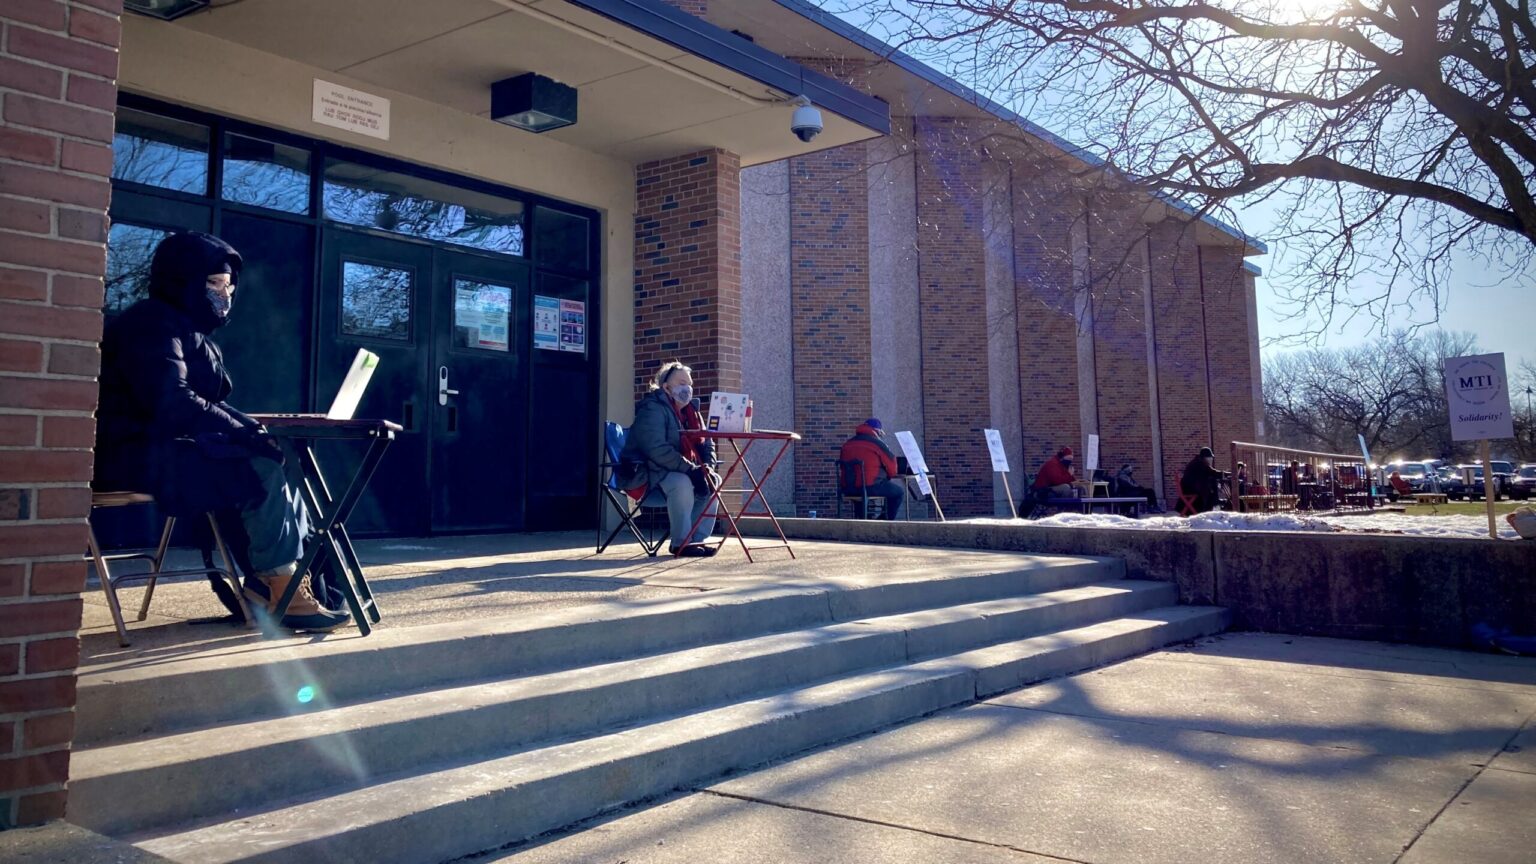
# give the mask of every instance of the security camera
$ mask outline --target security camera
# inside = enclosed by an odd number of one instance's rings
[[[808,97],[802,95],[793,100],[792,104],[796,105],[791,121],[791,131],[803,142],[809,143],[813,139],[823,130],[823,119],[820,111],[813,106]]]

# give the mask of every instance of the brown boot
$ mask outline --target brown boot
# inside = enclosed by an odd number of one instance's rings
[[[308,581],[295,575],[296,565],[291,563],[280,568],[256,575],[266,586],[268,591],[267,612],[274,612],[282,596],[294,578],[300,578],[300,583],[282,619],[283,625],[295,630],[330,630],[348,622],[351,616],[343,611],[335,611],[324,608],[318,603],[311,590]]]

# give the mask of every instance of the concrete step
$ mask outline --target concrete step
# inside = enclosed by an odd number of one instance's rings
[[[423,766],[465,762],[485,754],[501,754],[539,742],[591,734],[620,725],[687,712],[873,668],[884,667],[1090,623],[1176,603],[1176,587],[1168,583],[1121,580],[1041,593],[821,626],[564,671],[422,691],[306,714],[242,723],[77,750],[72,756],[71,820],[109,834],[129,833],[271,802],[275,788],[287,796],[352,785]]]
[[[709,591],[685,597],[637,601],[623,606],[583,606],[542,614],[530,621],[490,618],[411,628],[381,629],[368,638],[334,638],[304,645],[240,647],[185,658],[107,662],[81,668],[75,743],[84,746],[218,724],[316,711],[381,695],[571,668],[753,636],[934,607],[961,604],[1123,578],[1125,565],[1119,559],[1032,555],[1026,567],[1014,556],[1002,570],[975,563],[941,577],[925,572],[895,573],[879,585],[839,586],[808,584]]]
[[[613,808],[1019,686],[1221,630],[1227,622],[1225,610],[1206,607],[1165,607],[1111,620],[855,675],[613,732],[444,769],[385,780],[320,799],[310,799],[216,823],[138,839],[139,847],[181,862],[334,862],[424,864],[487,850],[569,824]]]

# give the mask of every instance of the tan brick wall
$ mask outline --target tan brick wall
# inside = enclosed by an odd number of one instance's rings
[[[796,513],[815,509],[830,516],[836,506],[833,465],[842,443],[853,434],[856,425],[872,414],[871,339],[869,280],[868,190],[864,171],[867,148],[861,143],[790,159],[790,237],[795,420],[803,440],[795,447]]]
[[[741,386],[741,293],[740,166],[737,155],[716,149],[638,165],[635,225],[635,397],[643,395],[659,364],[676,358],[694,368],[695,391],[705,398],[712,390],[739,391]]]
[[[102,286],[121,5],[117,0],[14,0],[0,5],[0,276],[0,827],[35,823],[63,817],[73,720],[82,590],[87,572],[79,557],[85,546],[102,320]]]
[[[1253,441],[1256,433],[1256,415],[1260,409],[1255,403],[1253,381],[1260,371],[1253,367],[1251,340],[1255,333],[1249,322],[1251,281],[1243,269],[1243,262],[1235,247],[1201,246],[1202,283],[1206,315],[1206,341],[1210,372],[1209,386],[1214,418],[1213,441],[1219,467],[1230,469],[1229,445],[1231,441]]]

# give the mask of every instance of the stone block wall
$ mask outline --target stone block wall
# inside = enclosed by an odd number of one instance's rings
[[[740,162],[735,154],[715,149],[642,164],[636,169],[635,262],[635,390],[637,399],[645,393],[651,378],[661,363],[678,358],[694,369],[695,390],[703,396],[717,389],[733,392],[741,390],[741,297]]]
[[[62,818],[73,726],[86,540],[102,318],[103,286],[121,10],[121,0],[9,0],[0,6],[0,247],[0,829]]]

